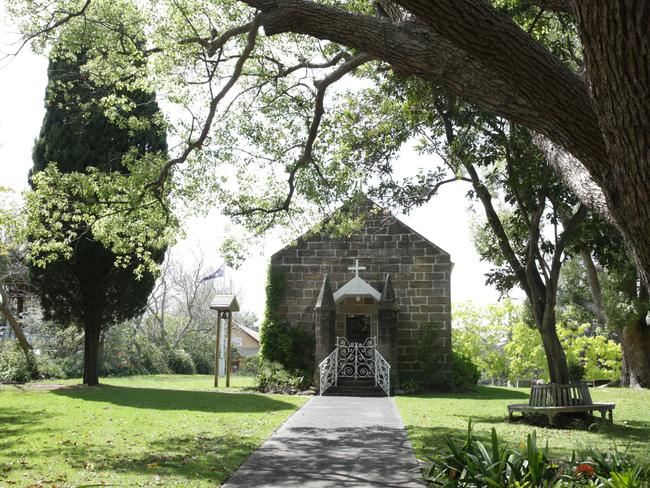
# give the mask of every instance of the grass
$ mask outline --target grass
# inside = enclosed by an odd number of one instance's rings
[[[257,394],[244,390],[252,385],[252,378],[233,377],[231,389],[214,391],[211,377],[202,375],[182,376],[159,376],[105,379],[102,386],[92,388],[73,386],[74,381],[65,381],[66,386],[56,389],[6,386],[0,388],[0,487],[13,486],[156,486],[208,487],[217,486],[226,478],[285,420],[306,401],[306,397]]]
[[[170,389],[193,390],[199,390],[214,391],[213,383],[214,377],[210,375],[162,375],[150,375],[123,377],[102,378],[101,383],[117,386],[132,386]],[[251,376],[246,376],[232,375],[230,388],[225,387],[226,382],[225,377],[219,377],[219,386],[218,391],[229,392],[236,392],[254,388],[255,384],[255,378]],[[51,380],[43,381],[42,384],[78,385],[82,380],[78,378],[77,379],[57,380]]]
[[[417,396],[404,396],[395,398],[417,456],[422,459],[431,455],[432,451],[443,448],[443,436],[449,435],[459,440],[464,439],[469,419],[473,419],[475,435],[481,440],[488,441],[491,429],[495,427],[500,437],[514,447],[525,442],[527,436],[534,428],[537,432],[538,444],[544,446],[547,442],[552,456],[569,454],[574,450],[593,448],[600,450],[616,449],[623,450],[628,449],[644,460],[650,457],[650,390],[612,389],[591,389],[592,397],[595,402],[607,402],[616,403],[613,426],[604,422],[595,422],[589,431],[551,429],[540,427],[532,427],[522,422],[508,422],[506,405],[513,403],[527,403],[529,389],[478,387],[475,392],[441,394]]]

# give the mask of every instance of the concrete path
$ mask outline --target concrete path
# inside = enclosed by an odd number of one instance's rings
[[[258,450],[253,453],[225,484],[225,488],[281,487],[321,488],[326,487],[379,487],[422,488],[418,466],[395,404],[392,398],[317,396],[312,398],[267,440]]]

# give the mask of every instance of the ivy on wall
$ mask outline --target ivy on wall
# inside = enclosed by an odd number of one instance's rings
[[[286,282],[285,277],[280,269],[269,265],[266,286],[266,306],[260,334],[261,349],[259,354],[267,361],[280,363],[288,370],[297,370],[309,372],[313,367],[312,363],[314,340],[312,335],[301,329],[291,326],[288,321],[279,318],[278,309],[286,288]]]

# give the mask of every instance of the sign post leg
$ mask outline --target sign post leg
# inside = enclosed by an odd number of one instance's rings
[[[221,324],[221,314],[220,311],[217,315],[216,331],[215,348],[214,373],[214,387],[218,387],[219,368],[220,350]]]
[[[232,337],[232,312],[228,312],[227,337],[226,365],[226,387],[230,387],[230,375],[232,367],[231,360],[231,347]]]

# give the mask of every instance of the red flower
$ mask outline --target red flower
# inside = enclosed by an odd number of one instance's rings
[[[578,478],[592,478],[595,474],[595,470],[590,464],[582,463],[575,468],[574,475]]]

